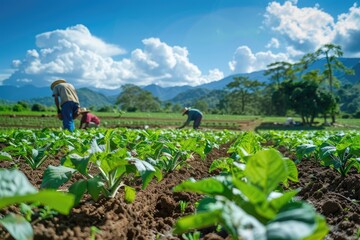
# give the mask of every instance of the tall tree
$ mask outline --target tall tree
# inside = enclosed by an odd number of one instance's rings
[[[231,105],[233,105],[233,111],[235,106],[238,106],[237,102],[240,101],[240,109],[241,109],[240,113],[244,114],[245,112],[245,106],[248,101],[249,103],[250,96],[254,96],[257,91],[263,86],[266,85],[256,80],[252,80],[248,78],[250,77],[241,76],[239,77],[234,77],[234,81],[233,81],[228,84],[227,83],[227,88],[231,91],[229,95],[230,99],[229,100]],[[233,112],[237,112],[236,110]]]
[[[281,61],[279,62],[275,62],[268,65],[267,64],[267,68],[264,74],[266,76],[270,76],[270,81],[271,79],[274,83],[275,82],[276,89],[278,89],[280,85],[281,82],[285,80],[290,80],[294,78],[294,72],[292,68],[292,64],[287,62]]]
[[[343,54],[343,53],[340,46],[339,45],[331,44],[325,44],[317,50],[315,51],[314,56],[318,59],[324,57],[325,57],[326,61],[325,68],[323,72],[323,74],[327,77],[329,85],[329,90],[331,94],[334,94],[333,87],[337,84],[337,80],[334,75],[334,70],[338,71],[343,72],[347,74],[353,74],[353,70],[346,67],[338,58],[340,58]],[[336,112],[334,111],[331,113],[332,123],[335,123],[336,119]]]

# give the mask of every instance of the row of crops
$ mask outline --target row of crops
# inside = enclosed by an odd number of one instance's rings
[[[174,235],[219,224],[233,239],[322,239],[329,231],[325,218],[314,210],[312,206],[296,198],[299,190],[289,188],[289,182],[298,182],[297,163],[311,157],[316,159],[325,167],[331,167],[338,171],[341,176],[346,176],[352,168],[360,172],[360,136],[356,131],[338,132],[321,131],[305,132],[266,131],[261,133],[224,131],[165,130],[157,129],[133,130],[123,128],[109,129],[90,129],[86,131],[77,130],[73,133],[45,128],[41,130],[9,129],[0,131],[0,160],[12,162],[12,169],[0,168],[0,209],[15,205],[30,203],[43,206],[61,214],[69,214],[74,206],[78,205],[83,197],[88,194],[95,202],[101,197],[112,198],[121,190],[124,194],[125,202],[132,203],[136,196],[135,182],[141,181],[142,189],[146,188],[151,181],[161,181],[166,174],[184,167],[191,156],[197,154],[204,159],[209,152],[223,144],[231,143],[227,151],[229,156],[218,159],[213,162],[209,171],[220,170],[221,174],[210,178],[197,180],[189,179],[176,186],[173,190],[179,192],[193,192],[203,194],[204,198],[198,202],[196,213],[178,219],[174,227]],[[31,239],[34,234],[27,215],[17,212],[1,216],[0,223],[15,239]],[[47,161],[55,156],[61,156],[61,164],[48,166],[43,173],[43,178],[39,189],[35,188],[17,167],[20,161],[24,161],[34,170],[38,169]],[[296,161],[286,158],[277,149],[280,145],[296,155]]]
[[[170,127],[174,128],[182,125],[186,118],[157,118],[135,117],[127,117],[101,116],[101,126],[107,128],[132,127],[130,128],[163,127]],[[0,128],[34,128],[32,129],[41,128],[62,128],[62,122],[58,119],[56,115],[18,115],[12,114],[6,115],[2,114],[0,117]],[[224,121],[207,119],[202,121],[202,127],[208,128],[229,129],[239,129],[241,124],[246,124],[250,123],[256,119],[244,120],[229,120]],[[80,119],[75,119],[76,126],[80,126]]]

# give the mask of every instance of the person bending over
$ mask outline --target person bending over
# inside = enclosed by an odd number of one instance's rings
[[[183,109],[182,114],[182,115],[186,115],[188,116],[187,119],[182,126],[178,127],[178,129],[180,129],[186,126],[192,121],[193,121],[193,129],[198,129],[201,123],[201,122],[203,115],[199,110],[195,109],[191,109],[186,107],[186,108]]]
[[[74,119],[76,119],[79,113],[80,104],[78,96],[76,91],[73,85],[69,83],[62,79],[60,79],[53,82],[50,87],[53,92],[53,95],[58,114],[58,118],[62,120],[63,124],[63,128],[68,130],[72,132],[75,130],[75,126]]]
[[[80,111],[81,116],[80,125],[80,129],[92,128],[96,128],[99,127],[100,123],[100,119],[95,115],[91,113],[90,112],[89,110],[85,108],[81,108]]]

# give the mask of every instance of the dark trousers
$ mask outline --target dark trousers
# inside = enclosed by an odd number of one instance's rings
[[[198,129],[200,125],[202,119],[202,115],[200,115],[194,120],[193,127],[194,129]]]

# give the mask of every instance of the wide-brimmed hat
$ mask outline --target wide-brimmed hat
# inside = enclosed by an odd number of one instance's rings
[[[80,111],[78,112],[82,113],[86,113],[90,112],[90,110],[86,108],[80,108]]]
[[[183,115],[191,108],[186,107],[182,110],[182,115]]]
[[[58,79],[60,80],[57,80],[52,83],[50,88],[52,89],[50,90],[53,90],[55,86],[61,83],[66,83],[66,81],[62,79]]]

